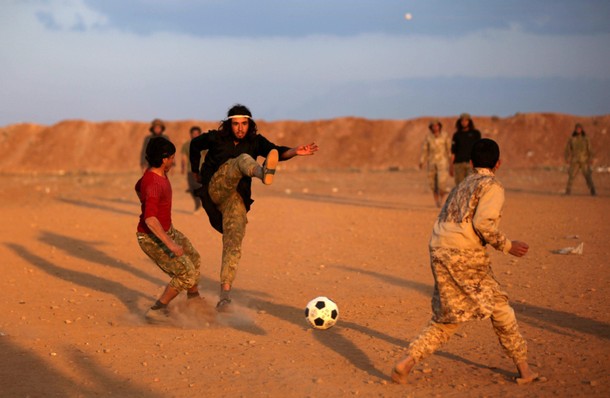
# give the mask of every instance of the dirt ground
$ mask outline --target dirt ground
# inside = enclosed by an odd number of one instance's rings
[[[530,364],[549,380],[521,387],[514,383],[515,370],[498,345],[489,321],[467,323],[440,351],[417,366],[406,387],[389,383],[389,371],[431,316],[430,302],[433,280],[429,269],[427,243],[437,212],[422,172],[335,172],[279,171],[272,187],[254,183],[254,202],[234,292],[235,312],[216,315],[209,321],[186,306],[184,295],[173,302],[174,326],[148,325],[142,317],[169,279],[140,251],[134,235],[140,207],[132,188],[139,174],[93,175],[0,175],[2,286],[0,329],[0,397],[81,397],[104,396],[131,397],[464,397],[606,397],[610,395],[610,314],[608,257],[610,174],[594,174],[599,196],[590,197],[580,175],[571,197],[562,196],[567,174],[551,170],[500,170],[498,174],[507,191],[502,227],[509,237],[530,243],[530,254],[520,259],[491,251],[494,273],[508,291],[530,351]],[[202,256],[201,289],[210,308],[216,303],[222,237],[211,228],[202,214],[194,214],[184,177],[173,171],[174,225],[189,237]],[[305,322],[303,310],[310,298],[326,294],[339,304],[340,318],[336,326],[326,331],[311,330]],[[585,242],[583,254],[561,255],[553,251]]]

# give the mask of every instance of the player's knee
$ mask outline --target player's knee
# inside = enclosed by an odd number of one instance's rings
[[[493,323],[498,326],[507,326],[515,322],[516,320],[515,314],[513,308],[508,305],[497,307],[493,311],[491,318]]]
[[[253,160],[252,156],[246,153],[243,153],[239,155],[237,159],[238,161],[242,161],[247,160],[245,161],[252,160]]]
[[[193,270],[181,276],[180,281],[180,285],[184,288],[181,290],[187,289],[192,286],[198,284],[200,277],[200,273],[199,269],[193,269]]]

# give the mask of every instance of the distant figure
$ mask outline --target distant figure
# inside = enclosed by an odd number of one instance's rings
[[[152,137],[161,136],[167,138],[164,134],[165,126],[162,120],[158,119],[154,119],[151,123],[149,130],[150,134],[145,137],[141,149],[140,164],[143,174],[148,167],[148,163],[146,160],[146,149],[149,141]]]
[[[199,191],[205,211],[213,228],[222,233],[222,255],[220,275],[220,293],[217,309],[221,311],[229,310],[231,301],[230,294],[241,256],[242,245],[248,221],[247,214],[253,201],[251,197],[251,186],[253,176],[261,180],[266,186],[272,183],[278,162],[298,156],[312,155],[319,149],[315,143],[290,148],[276,145],[258,133],[256,124],[249,109],[243,105],[237,104],[230,108],[225,119],[221,121],[218,130],[213,130],[192,139],[190,149],[191,170],[199,179],[203,187]],[[208,150],[202,168],[198,168],[202,150]],[[262,166],[255,160],[259,157],[267,158]],[[272,224],[268,228],[275,228]]]
[[[592,168],[593,154],[591,148],[590,142],[581,124],[576,124],[573,132],[567,143],[565,150],[565,160],[569,165],[567,186],[566,189],[566,196],[571,194],[573,181],[579,170],[581,170],[591,195],[595,196],[596,192],[592,177]]]
[[[188,299],[200,298],[198,290],[198,284],[200,277],[200,255],[193,247],[189,239],[173,226],[171,217],[172,199],[172,189],[167,174],[174,164],[176,147],[164,137],[154,137],[149,140],[146,150],[146,157],[149,167],[141,178],[136,183],[135,190],[141,203],[141,214],[137,229],[137,237],[139,245],[144,253],[155,262],[158,267],[171,278],[163,293],[146,314],[146,319],[152,323],[163,323],[169,321],[169,315],[168,304],[182,291],[186,290]]]
[[[451,154],[451,141],[446,133],[442,131],[442,123],[437,119],[430,122],[428,127],[430,131],[426,135],[422,147],[419,164],[420,171],[424,165],[427,165],[429,185],[432,190],[436,206],[440,207],[444,197],[449,191],[448,182],[449,177],[448,171]]]
[[[188,187],[187,192],[189,192],[193,198],[194,202],[194,213],[198,213],[202,210],[200,197],[194,192],[201,187],[201,183],[197,182],[196,178],[191,171],[190,159],[189,156],[191,140],[202,134],[202,129],[198,126],[191,127],[189,133],[191,139],[183,143],[181,150],[181,174],[186,174]],[[201,158],[203,162],[206,151],[204,150],[201,154]]]
[[[472,150],[473,173],[451,191],[434,225],[429,245],[431,269],[435,281],[432,302],[433,317],[428,324],[410,344],[405,358],[396,363],[391,375],[392,382],[406,385],[408,375],[415,365],[434,352],[451,337],[463,322],[490,318],[495,332],[503,349],[513,361],[519,373],[518,384],[535,381],[539,376],[531,370],[527,361],[527,344],[519,331],[514,311],[509,304],[508,297],[494,277],[491,267],[491,261],[485,245],[520,258],[528,252],[528,246],[525,242],[509,240],[498,228],[504,201],[504,188],[494,175],[500,165],[498,145],[491,139],[482,139],[475,143]]]
[[[452,156],[450,167],[450,175],[454,176],[455,183],[456,187],[467,175],[471,174],[472,170],[470,163],[470,157],[473,144],[481,138],[481,133],[475,129],[473,121],[468,113],[462,113],[457,121],[455,125],[457,131],[453,134],[451,150]]]

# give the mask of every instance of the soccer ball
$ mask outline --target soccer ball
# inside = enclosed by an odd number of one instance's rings
[[[322,330],[330,328],[337,322],[339,315],[339,311],[335,302],[328,298],[323,296],[320,296],[310,301],[305,308],[305,316],[307,321],[313,328]]]

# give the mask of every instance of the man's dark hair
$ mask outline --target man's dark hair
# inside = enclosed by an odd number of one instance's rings
[[[484,138],[475,142],[472,149],[471,154],[471,160],[474,168],[484,168],[493,169],[496,165],[499,159],[500,153],[499,147],[497,143],[490,139]]]
[[[201,133],[202,131],[201,127],[197,126],[192,126],[189,131],[191,135],[192,133],[193,135],[193,132],[197,131]]]
[[[582,125],[583,124],[577,123],[574,128],[574,130],[572,134],[572,136],[577,136],[580,134],[576,131],[579,126],[581,129],[581,133],[583,137],[584,135],[585,137],[586,133]]]
[[[475,128],[473,120],[471,118],[467,119],[469,120],[468,126],[465,128],[462,126],[461,121],[462,119],[460,118],[456,120],[455,127],[458,132],[459,131],[463,131],[474,130]]]
[[[163,164],[163,159],[172,156],[176,151],[174,144],[164,137],[157,136],[150,139],[148,144],[146,148],[146,159],[151,167],[159,167]]]
[[[227,118],[220,123],[219,128],[223,136],[232,136],[233,134],[231,123],[231,117],[241,115],[250,117],[248,119],[249,124],[248,131],[244,139],[249,139],[257,134],[257,126],[255,122],[252,118],[252,114],[249,109],[245,106],[240,104],[236,104],[231,107],[227,113]]]

